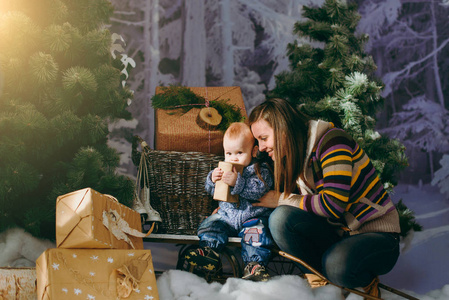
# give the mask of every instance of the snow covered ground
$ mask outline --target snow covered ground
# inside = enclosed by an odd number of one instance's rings
[[[171,270],[164,273],[159,277],[157,282],[159,295],[161,300],[207,300],[211,299],[216,300],[286,300],[294,299],[309,300],[341,300],[345,299],[342,295],[341,290],[333,286],[329,285],[312,290],[305,281],[298,276],[290,275],[278,276],[273,278],[267,282],[257,282],[257,283],[235,278],[228,279],[225,284],[213,283],[208,283],[203,279],[188,272],[176,270]],[[445,300],[449,299],[449,284],[442,289],[430,292],[425,295],[421,295],[414,292],[407,291],[407,293],[421,300]],[[382,298],[386,300],[398,300],[404,298],[386,291],[382,291]],[[346,300],[359,300],[363,298],[355,294],[351,294],[347,296]]]
[[[402,253],[396,266],[390,273],[381,277],[381,282],[423,300],[449,299],[449,227],[449,199],[445,199],[436,188],[428,185],[418,186],[399,185],[392,196],[396,203],[401,198],[408,207],[414,211],[417,221],[424,227],[422,232],[416,232],[410,246]],[[314,290],[310,289],[304,280],[296,276],[287,275],[276,277],[265,283],[254,283],[235,278],[229,279],[225,284],[213,283],[209,284],[200,277],[186,272],[175,270],[176,261],[179,248],[175,245],[147,243],[145,247],[152,250],[155,269],[166,270],[158,279],[159,294],[162,300],[180,299],[212,299],[216,300],[225,299],[247,300],[282,299],[330,299],[342,299],[340,290],[332,286],[328,286]],[[398,296],[382,290],[383,299],[404,299]],[[351,300],[361,299],[361,297],[351,293],[346,299]]]
[[[415,186],[398,186],[392,196],[393,199],[396,203],[400,198],[415,214],[416,219],[423,227],[423,231],[415,233],[410,248],[402,253],[394,269],[388,274],[381,278],[382,281],[397,288],[412,290],[419,293],[425,293],[435,289],[439,289],[449,282],[449,200],[439,193],[437,188],[425,184],[423,187]]]

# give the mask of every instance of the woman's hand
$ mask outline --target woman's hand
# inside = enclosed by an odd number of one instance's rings
[[[271,208],[276,208],[278,205],[280,195],[273,190],[270,190],[270,191],[260,198],[258,202],[251,204],[254,206],[259,206]]]

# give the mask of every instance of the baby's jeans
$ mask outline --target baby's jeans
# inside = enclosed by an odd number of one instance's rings
[[[242,248],[242,258],[245,265],[249,262],[254,261],[258,262],[262,265],[266,265],[269,261],[271,257],[271,248],[273,245],[273,241],[268,231],[268,217],[255,218],[245,221],[240,228],[234,228],[224,221],[220,214],[217,213],[210,216],[201,223],[198,229],[198,235],[200,239],[199,245],[202,247],[208,246],[217,251],[217,252],[221,252],[228,242],[228,237],[239,236],[242,238],[241,244]]]

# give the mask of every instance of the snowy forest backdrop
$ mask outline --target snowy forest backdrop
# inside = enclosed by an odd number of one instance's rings
[[[132,135],[139,134],[152,146],[154,135],[154,113],[149,102],[157,86],[177,83],[188,86],[241,86],[247,112],[265,99],[264,92],[274,88],[274,75],[289,68],[285,48],[296,39],[300,43],[311,43],[307,40],[299,40],[292,32],[293,24],[301,19],[302,5],[322,5],[322,0],[110,0],[116,9],[110,30],[124,37],[122,43],[126,54],[121,60],[133,66],[126,82],[135,93],[129,109],[135,119],[111,124],[110,144],[121,152],[121,172],[133,176],[137,170],[130,160]],[[436,183],[443,180],[449,171],[449,77],[445,75],[449,68],[449,4],[447,0],[357,0],[362,18],[359,24],[359,31],[370,35],[366,51],[372,55],[378,67],[378,76],[385,85],[383,96],[385,100],[384,110],[378,117],[378,129],[392,137],[400,139],[407,148],[410,166],[401,175],[398,195],[404,195],[403,202],[415,211],[418,221],[424,225],[424,232],[415,235],[415,242],[409,252],[409,259],[414,262],[431,253],[428,248],[422,248],[424,244],[439,248],[438,253],[446,253],[448,247],[449,229],[448,215],[449,205],[449,192],[444,193],[444,184],[440,188],[443,194],[432,198],[423,189],[439,192]],[[427,289],[441,287],[444,282],[448,282],[449,258],[444,254],[440,257],[429,258],[438,261],[439,270],[428,270],[422,273],[436,278],[431,280],[436,286],[428,285]],[[408,276],[413,269],[404,253],[402,264],[408,266],[389,276]],[[420,196],[413,202],[405,197],[412,194]],[[419,291],[419,283],[408,280]],[[426,209],[421,208],[424,202]]]
[[[301,5],[320,5],[324,0],[261,0],[199,0],[185,1],[151,0],[111,0],[116,9],[111,30],[123,36],[127,57],[123,57],[124,62],[131,59],[136,63],[127,82],[135,92],[135,97],[129,108],[136,120],[125,125],[152,143],[154,118],[150,100],[157,86],[178,83],[188,86],[241,86],[247,111],[265,99],[264,92],[274,87],[274,75],[288,68],[286,46],[298,38],[292,34],[293,23],[301,19]],[[372,55],[378,67],[378,75],[384,83],[385,108],[378,120],[379,129],[394,137],[400,138],[407,147],[411,165],[403,175],[403,181],[416,183],[420,180],[430,182],[435,171],[439,169],[442,155],[449,152],[449,100],[445,98],[449,88],[449,78],[444,76],[449,66],[448,56],[449,28],[448,8],[446,0],[357,0],[362,18],[359,24],[359,31],[370,35],[366,51]],[[129,130],[121,133],[116,131],[113,135],[116,147],[131,135]],[[123,157],[123,167],[128,171],[133,169],[131,161]],[[299,44],[311,42],[298,40]],[[123,150],[126,157],[130,150]]]

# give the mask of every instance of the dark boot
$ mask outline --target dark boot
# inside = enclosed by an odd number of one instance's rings
[[[197,268],[206,270],[213,271],[217,269],[219,265],[219,254],[210,247],[201,247],[194,249],[190,250],[185,256],[185,260],[191,265]]]

